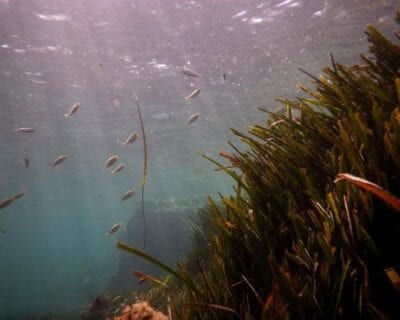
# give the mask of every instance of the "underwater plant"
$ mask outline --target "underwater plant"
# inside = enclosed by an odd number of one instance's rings
[[[141,129],[143,138],[143,161],[144,159],[143,168],[143,173],[141,187],[141,204],[142,208],[143,230],[143,248],[146,248],[147,234],[146,219],[145,215],[144,198],[144,193],[145,187],[147,180],[147,174],[148,160],[147,147],[146,138],[142,116],[138,98],[135,92],[134,91],[134,96],[136,104],[137,112],[138,112]]]
[[[400,195],[400,47],[387,39],[371,25],[366,30],[372,56],[361,55],[362,65],[348,66],[337,63],[331,55],[331,67],[323,68],[323,75],[318,78],[310,75],[316,89],[298,86],[307,96],[291,100],[282,98],[278,99],[287,112],[280,113],[259,109],[270,116],[267,123],[249,125],[246,134],[232,128],[232,133],[246,145],[240,148],[231,143],[232,153],[220,153],[227,165],[204,155],[222,171],[232,177],[236,183],[233,194],[229,196],[219,195],[218,199],[209,198],[193,224],[193,247],[186,260],[173,269],[142,251],[119,242],[118,247],[159,266],[171,275],[164,281],[151,281],[158,289],[158,293],[166,297],[174,319],[400,319],[400,307],[398,303],[400,295],[400,256],[395,248],[400,239],[400,215],[397,208]],[[345,181],[335,183],[336,177]],[[396,18],[400,24],[400,11]]]

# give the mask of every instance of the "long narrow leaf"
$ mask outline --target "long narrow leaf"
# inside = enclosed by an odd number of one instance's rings
[[[118,242],[116,246],[117,246],[117,248],[128,252],[140,257],[164,270],[174,276],[179,280],[182,282],[195,292],[201,297],[206,300],[205,296],[198,290],[192,281],[187,279],[187,278],[182,276],[176,271],[163,263],[157,259],[151,256],[145,252],[134,247],[128,245],[121,242]]]
[[[400,199],[394,196],[390,193],[378,185],[367,180],[347,173],[339,173],[335,181],[336,184],[339,181],[343,180],[347,181],[356,186],[373,194],[379,198],[384,201],[390,206],[396,210],[400,212]]]

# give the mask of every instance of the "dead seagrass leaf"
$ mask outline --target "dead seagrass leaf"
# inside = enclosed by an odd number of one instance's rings
[[[195,308],[209,308],[218,310],[223,311],[229,312],[235,314],[239,319],[239,314],[233,309],[222,305],[206,303],[183,303],[184,307]]]
[[[384,201],[390,206],[396,210],[400,212],[400,199],[394,196],[390,193],[378,185],[367,180],[347,173],[339,173],[334,181],[336,183],[339,181],[343,180],[347,181],[356,186],[373,194]]]
[[[159,280],[149,275],[137,270],[133,270],[132,272],[134,276],[138,278],[139,280],[139,284],[141,284],[147,281],[155,284],[165,288],[169,288],[168,287],[166,284]]]

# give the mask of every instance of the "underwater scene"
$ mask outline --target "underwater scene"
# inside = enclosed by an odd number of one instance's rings
[[[265,1],[217,0],[0,0],[0,320],[41,319],[400,319],[400,257],[397,247],[400,233],[400,4],[393,0],[269,0]]]

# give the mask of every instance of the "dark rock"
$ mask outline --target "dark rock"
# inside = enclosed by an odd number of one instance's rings
[[[193,216],[197,209],[196,202],[200,205],[201,201],[163,201],[151,200],[145,202],[145,210],[147,233],[146,247],[145,251],[169,266],[175,268],[176,263],[183,258],[189,247],[190,243],[190,236],[188,226],[188,220]],[[122,290],[140,290],[146,287],[138,284],[138,279],[133,276],[132,271],[137,270],[156,277],[166,274],[157,267],[125,251],[121,251],[119,257],[119,269],[117,274],[110,282],[110,287]],[[126,226],[126,233],[119,238],[119,241],[135,246],[139,249],[143,249],[144,238],[143,221],[142,217],[141,204],[140,203],[134,208],[132,217],[128,222]]]

